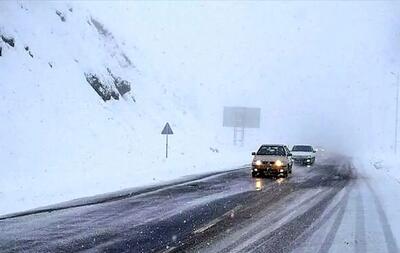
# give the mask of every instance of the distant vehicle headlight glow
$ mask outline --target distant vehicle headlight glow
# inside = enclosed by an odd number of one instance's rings
[[[279,160],[278,159],[275,163],[275,165],[281,167],[279,166],[283,166],[283,162]]]
[[[259,166],[263,164],[262,163],[260,160],[257,160],[255,163],[255,165]]]

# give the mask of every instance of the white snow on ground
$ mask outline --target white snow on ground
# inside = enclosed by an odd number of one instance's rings
[[[374,168],[382,173],[386,174],[393,179],[400,183],[400,155],[380,155],[375,157],[364,160],[368,161],[369,165],[374,167]]]
[[[400,183],[399,179],[400,175],[400,163],[393,161],[397,160],[392,158],[392,162],[390,166],[387,163],[387,167],[378,168],[371,162],[356,163],[357,167],[362,168],[361,175],[365,175],[365,179],[369,185],[369,187],[364,187],[364,191],[360,191],[362,195],[369,190],[371,196],[368,198],[364,196],[364,208],[368,214],[368,209],[372,209],[372,206],[375,206],[374,210],[377,214],[375,220],[379,221],[382,231],[381,235],[385,236],[386,246],[382,245],[381,252],[384,252],[383,248],[389,247],[388,252],[397,252],[400,248],[400,199]],[[391,240],[395,241],[397,245],[397,248],[390,248]],[[366,218],[366,224],[371,223],[372,219]],[[368,236],[372,239],[374,238],[374,233]],[[387,229],[390,228],[392,233]],[[368,229],[366,229],[367,233],[368,235]]]
[[[0,45],[3,49],[0,59],[0,176],[0,214],[19,211],[85,196],[174,179],[181,176],[231,168],[249,162],[251,150],[244,148],[234,148],[226,142],[217,140],[213,127],[222,123],[201,122],[192,104],[196,102],[192,91],[183,89],[181,83],[163,83],[157,80],[157,72],[152,69],[152,64],[146,62],[145,52],[136,49],[134,44],[121,41],[109,31],[112,35],[104,36],[97,31],[91,18],[98,18],[89,8],[56,2],[10,2],[0,2],[0,34],[14,38],[15,46],[11,46],[0,40]],[[132,83],[132,90],[121,99],[104,102],[86,81],[84,73],[95,73],[104,80],[112,82],[106,68],[111,68],[112,73]],[[168,120],[176,134],[170,137],[170,158],[165,160],[165,137],[159,134]],[[65,18],[65,22],[57,15],[57,11]],[[131,65],[122,56],[130,57]],[[208,108],[206,101],[202,107]]]
[[[398,246],[400,250],[400,226],[397,224],[400,224],[400,159],[399,155],[389,154],[377,155],[373,157],[361,159],[358,161],[365,161],[355,165],[361,167],[365,170],[362,171],[366,176],[382,205],[382,208],[386,214]]]

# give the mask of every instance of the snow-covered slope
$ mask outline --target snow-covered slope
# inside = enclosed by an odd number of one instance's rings
[[[193,108],[193,95],[179,83],[166,85],[157,81],[157,74],[152,72],[152,64],[146,61],[146,51],[136,48],[133,41],[127,43],[116,36],[96,13],[78,3],[73,4],[54,2],[13,2],[0,2],[0,46],[2,50],[0,58],[0,204],[0,214],[109,191],[171,179],[179,176],[224,168],[244,162],[249,156],[237,157],[232,150],[216,143],[212,129],[197,119],[197,112]],[[160,134],[162,128],[168,120],[176,134],[170,138],[170,159],[164,159],[165,139]],[[102,84],[99,90],[104,96],[100,96],[88,82],[95,79]],[[118,84],[123,82],[130,90],[118,90]]]

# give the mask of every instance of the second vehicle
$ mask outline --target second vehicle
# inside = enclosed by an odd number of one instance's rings
[[[314,164],[315,160],[315,155],[316,151],[314,149],[311,145],[294,145],[292,149],[293,160],[297,163],[299,163],[303,165],[310,165]]]

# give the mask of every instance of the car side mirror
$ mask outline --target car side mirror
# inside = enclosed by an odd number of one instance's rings
[[[316,153],[316,150],[313,150],[313,153]]]
[[[288,153],[288,156],[292,156],[292,153]]]
[[[256,154],[256,152],[252,152],[252,155],[255,156]]]

